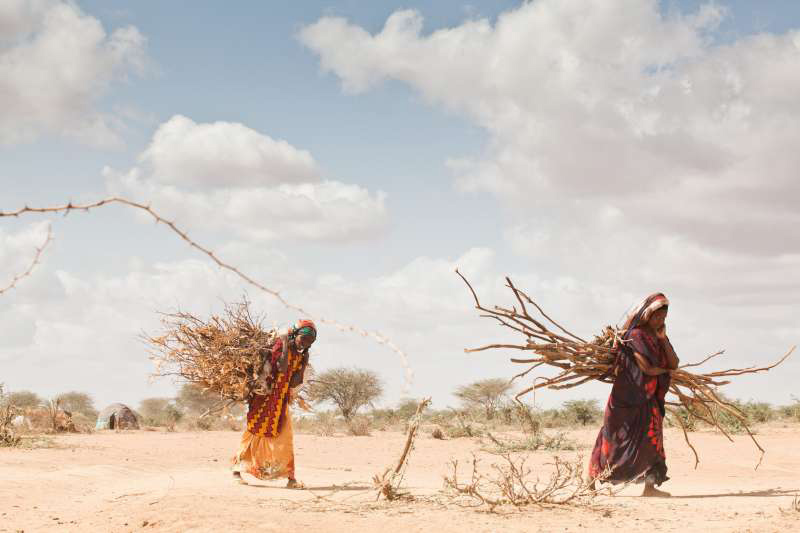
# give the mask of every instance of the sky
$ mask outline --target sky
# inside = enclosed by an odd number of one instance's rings
[[[511,376],[521,370],[505,352],[465,354],[463,349],[515,337],[474,311],[470,294],[453,270],[460,268],[487,304],[510,304],[503,278],[510,276],[552,315],[581,335],[595,334],[648,294],[662,290],[671,299],[668,333],[682,361],[695,361],[723,348],[727,354],[708,365],[709,370],[775,361],[800,339],[800,231],[800,152],[800,4],[793,1],[536,0],[528,2],[238,2],[234,7],[211,2],[0,0],[0,211],[120,196],[147,203],[226,261],[316,316],[384,334],[407,355],[408,363],[374,340],[323,325],[312,353],[317,370],[341,366],[368,368],[382,376],[386,391],[380,405],[391,406],[404,397],[433,396],[434,408],[455,405],[454,388],[479,379]],[[0,380],[11,390],[32,390],[46,397],[70,390],[89,391],[98,405],[175,394],[175,382],[148,379],[154,369],[141,336],[160,331],[159,312],[180,309],[207,316],[246,295],[268,324],[284,327],[300,317],[212,263],[173,234],[135,211],[112,205],[89,213],[0,219],[0,288],[25,269],[50,230],[54,238],[31,276],[0,297]],[[769,375],[740,377],[727,388],[730,397],[790,403],[800,372],[797,356]],[[608,385],[593,384],[566,391],[538,391],[535,402],[545,408],[573,398],[606,398]]]

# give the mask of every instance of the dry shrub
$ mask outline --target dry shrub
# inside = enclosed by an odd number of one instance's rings
[[[466,438],[481,437],[486,433],[485,429],[485,425],[479,422],[468,412],[463,412],[453,411],[453,416],[450,417],[448,422],[445,426],[444,430],[448,438]]]
[[[17,411],[14,406],[9,404],[0,406],[0,447],[14,447],[19,446],[21,439],[14,431],[12,423],[14,419],[17,415]]]
[[[460,481],[458,475],[458,461],[451,460],[452,474],[444,477],[445,491],[458,503],[464,502],[477,506],[487,506],[492,511],[498,507],[507,505],[518,507],[533,505],[571,505],[584,506],[591,505],[597,493],[592,479],[583,476],[584,468],[582,457],[578,457],[572,462],[566,462],[557,457],[553,457],[553,471],[544,482],[527,464],[525,457],[514,458],[508,452],[491,454],[497,459],[486,472],[481,469],[479,460],[473,455],[469,482]]]
[[[370,436],[371,432],[371,422],[369,417],[359,415],[352,418],[347,424],[348,434],[352,436]]]
[[[441,428],[439,427],[435,427],[431,432],[431,437],[438,440],[445,440],[445,437],[443,432]]]
[[[330,437],[335,435],[337,427],[335,413],[327,411],[328,412],[318,412],[311,420],[311,432],[319,436]]]
[[[551,435],[541,432],[527,436],[523,439],[511,440],[499,440],[490,433],[486,433],[488,437],[494,445],[494,447],[486,450],[492,453],[508,453],[528,451],[570,451],[578,449],[578,444],[572,439],[568,438],[566,434],[558,431],[555,435]]]

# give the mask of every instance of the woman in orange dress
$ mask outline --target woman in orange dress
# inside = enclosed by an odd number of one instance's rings
[[[252,394],[248,401],[247,427],[242,437],[239,451],[234,459],[233,476],[244,484],[241,474],[245,472],[261,480],[288,477],[287,488],[302,488],[302,484],[296,480],[291,415],[289,407],[294,390],[302,384],[309,357],[308,350],[317,337],[316,326],[309,320],[302,320],[274,343],[270,355],[264,365],[263,373],[269,393],[265,394]]]

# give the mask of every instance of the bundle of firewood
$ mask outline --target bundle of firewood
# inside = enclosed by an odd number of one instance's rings
[[[181,312],[163,314],[164,333],[158,336],[146,336],[144,340],[149,345],[152,359],[156,364],[156,376],[175,376],[187,382],[196,384],[230,401],[246,401],[252,393],[266,394],[267,383],[262,374],[264,363],[270,356],[271,349],[278,336],[276,329],[264,329],[261,320],[251,314],[248,301],[226,305],[223,315],[204,320],[189,313]]]
[[[623,331],[609,325],[591,340],[586,340],[574,334],[549,317],[535,301],[506,278],[507,286],[513,293],[517,306],[484,308],[467,279],[457,271],[472,293],[476,307],[484,317],[490,318],[522,335],[525,340],[520,344],[491,344],[464,351],[473,352],[495,349],[512,349],[530,353],[529,357],[512,357],[511,362],[529,365],[527,369],[512,378],[517,379],[526,376],[535,369],[544,365],[560,369],[556,376],[548,378],[537,377],[532,384],[517,394],[517,399],[539,388],[563,389],[574,387],[589,381],[613,382]],[[683,365],[672,373],[667,404],[676,421],[683,429],[687,444],[691,447],[698,462],[698,456],[687,435],[684,416],[702,421],[717,429],[730,439],[731,437],[718,420],[720,413],[724,413],[739,422],[763,455],[764,451],[749,428],[746,414],[720,393],[719,388],[729,383],[730,377],[770,370],[784,361],[793,352],[794,348],[775,363],[768,366],[726,370],[696,374],[685,369],[699,366],[724,352],[717,352],[696,363]],[[682,417],[674,408],[685,409]]]

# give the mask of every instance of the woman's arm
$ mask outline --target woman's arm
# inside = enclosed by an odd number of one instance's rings
[[[647,358],[639,353],[634,351],[633,354],[637,364],[641,370],[645,375],[652,376],[657,376],[669,372],[669,370],[662,368],[653,366],[648,362]]]
[[[661,343],[667,358],[667,368],[673,370],[678,368],[679,363],[679,359],[674,350],[666,334],[666,328],[664,325],[656,334],[659,342]]]

